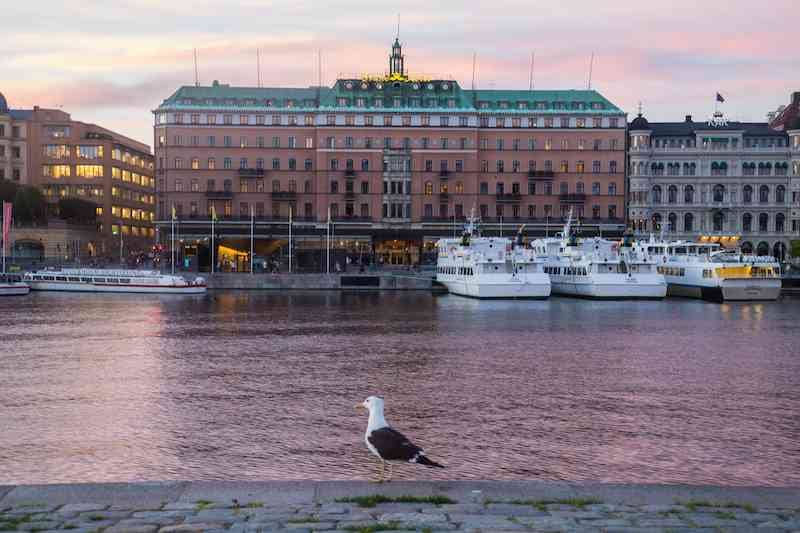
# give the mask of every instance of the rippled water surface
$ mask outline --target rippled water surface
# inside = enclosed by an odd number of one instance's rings
[[[722,305],[686,300],[655,302],[596,302],[556,298],[541,302],[488,302],[419,293],[350,294],[328,293],[264,294],[233,292],[201,297],[47,294],[0,299],[0,483],[186,479],[343,479],[371,477],[375,468],[362,441],[366,418],[352,407],[370,393],[385,396],[387,419],[449,467],[441,472],[412,466],[395,469],[401,478],[452,478],[544,479],[787,485],[800,485],[800,299],[774,303]]]

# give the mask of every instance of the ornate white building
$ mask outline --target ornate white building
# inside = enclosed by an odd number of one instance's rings
[[[773,129],[766,123],[729,122],[717,111],[708,122],[694,122],[689,115],[683,122],[649,123],[641,114],[629,125],[629,192],[628,215],[635,232],[641,236],[664,229],[669,238],[695,239],[703,237],[739,244],[743,250],[785,259],[791,247],[791,242],[800,238],[800,119],[796,120],[784,132]]]

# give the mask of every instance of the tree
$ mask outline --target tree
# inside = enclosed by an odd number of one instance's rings
[[[84,224],[94,224],[96,221],[96,213],[97,205],[93,202],[77,198],[60,198],[58,202],[58,208],[59,218],[73,223]]]
[[[0,201],[8,201],[12,202],[15,222],[26,224],[34,223],[45,224],[47,219],[47,205],[44,197],[37,187],[19,185],[8,180],[0,180]]]

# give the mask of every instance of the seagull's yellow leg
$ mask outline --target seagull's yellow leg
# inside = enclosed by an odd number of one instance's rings
[[[385,481],[389,482],[392,480],[393,474],[393,464],[391,463],[389,463],[389,475],[387,480]]]
[[[377,483],[381,483],[384,481],[385,463],[381,458],[381,465],[379,477],[373,481]]]

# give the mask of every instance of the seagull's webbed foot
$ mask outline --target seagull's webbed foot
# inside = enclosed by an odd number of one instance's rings
[[[379,483],[383,483],[384,481],[385,466],[385,462],[381,460],[381,465],[380,472],[378,477],[372,480],[372,482]]]

